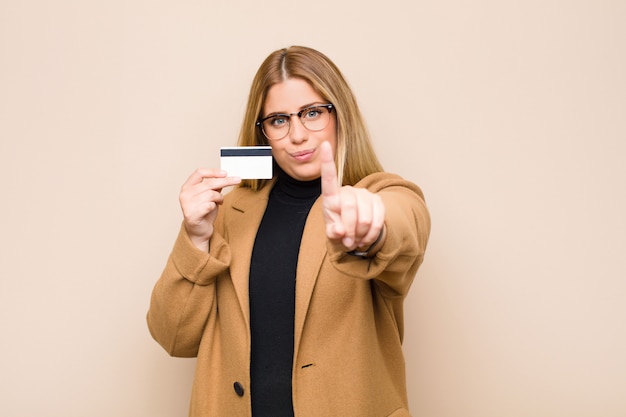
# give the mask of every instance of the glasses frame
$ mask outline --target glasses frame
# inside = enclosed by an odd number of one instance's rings
[[[300,111],[292,113],[275,113],[256,121],[255,125],[260,128],[262,132],[267,139],[271,141],[275,141],[283,139],[289,134],[291,127],[291,118],[296,115],[300,121],[305,128],[310,131],[315,132],[320,131],[326,128],[328,124],[324,127],[320,129],[312,129],[308,128],[303,120],[302,122],[302,114],[312,109],[317,108],[326,108],[330,118],[330,115],[335,107],[332,103],[327,103],[325,104],[315,104],[302,109]],[[286,129],[285,135],[277,139],[273,139],[268,136],[263,128],[263,123],[267,120],[276,117],[284,117],[289,120],[288,129]]]

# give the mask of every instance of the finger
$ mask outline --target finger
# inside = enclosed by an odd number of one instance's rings
[[[345,235],[345,230],[340,222],[335,222],[331,223],[327,223],[326,228],[326,234],[328,239],[336,243],[340,243]]]
[[[202,192],[184,192],[180,194],[179,199],[182,208],[185,213],[198,213],[203,212],[202,217],[205,213],[205,208],[210,207],[215,204],[221,204],[223,200],[223,196],[220,192],[213,190],[206,190]]]
[[[385,213],[385,208],[381,198],[376,195],[373,196],[376,198],[373,198],[371,207],[372,211],[372,217],[370,226],[368,231],[362,238],[359,244],[359,247],[369,247],[376,241],[380,234],[384,225]]]
[[[339,197],[340,189],[337,178],[336,168],[331,146],[328,142],[322,142],[320,149],[322,198],[323,202],[323,212],[326,224],[327,237],[332,240],[339,240],[345,236],[345,230],[341,222],[340,199]]]
[[[191,185],[201,183],[204,179],[211,178],[219,178],[226,177],[227,175],[226,171],[216,169],[204,168],[197,169],[189,176],[184,185]]]
[[[181,191],[183,193],[188,193],[192,195],[203,193],[209,191],[216,191],[221,192],[222,189],[226,187],[235,185],[241,183],[241,178],[237,177],[223,177],[217,178],[213,177],[207,178],[206,177],[198,183],[188,182],[182,186]],[[190,181],[195,181],[195,179],[191,179]]]
[[[223,188],[235,185],[241,182],[241,177],[233,177],[227,176],[229,177],[204,179],[202,185],[212,190],[220,192]]]
[[[325,198],[331,198],[336,199],[339,195],[339,191],[340,187],[338,183],[336,166],[335,164],[331,146],[328,142],[323,142],[320,147],[321,175],[322,196]]]
[[[359,247],[363,245],[363,240],[367,240],[367,235],[371,228],[373,219],[374,195],[363,189],[355,189],[355,193],[357,206],[357,220],[356,218],[354,237],[355,241]]]

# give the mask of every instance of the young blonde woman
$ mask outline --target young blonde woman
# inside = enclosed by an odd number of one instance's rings
[[[264,60],[253,81],[238,146],[271,145],[275,172],[273,180],[242,180],[217,169],[198,169],[185,181],[179,197],[184,221],[165,268],[154,289],[147,318],[151,334],[171,356],[198,357],[189,415],[195,417],[360,417],[409,416],[402,345],[404,323],[403,302],[424,255],[431,224],[420,188],[396,175],[384,172],[375,154],[353,94],[338,68],[324,55],[313,49],[295,46],[273,52]],[[236,186],[223,196],[222,188]]]

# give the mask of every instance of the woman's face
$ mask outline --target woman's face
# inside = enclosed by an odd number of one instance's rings
[[[268,140],[271,147],[274,158],[283,171],[295,179],[305,181],[316,179],[321,176],[321,168],[319,154],[320,144],[328,140],[335,154],[337,139],[336,118],[334,110],[330,115],[330,121],[324,129],[317,131],[308,131],[297,116],[291,116],[290,121],[289,131],[284,138],[277,140]],[[291,78],[271,87],[268,92],[263,109],[263,117],[276,113],[287,114],[295,113],[314,104],[328,104],[306,81],[296,78]]]

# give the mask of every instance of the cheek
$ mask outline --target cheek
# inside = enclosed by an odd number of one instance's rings
[[[272,154],[274,159],[280,164],[285,159],[285,155],[284,146],[281,146],[277,144],[274,144],[270,143],[270,145],[272,149]]]
[[[329,126],[328,132],[328,136],[327,140],[328,140],[332,143],[336,143],[337,141],[338,130],[338,126],[336,118],[332,118],[330,123]]]
[[[283,141],[267,141],[269,142],[269,146],[271,147],[273,155],[274,154],[278,154],[282,148],[283,147],[279,144]]]
[[[328,133],[325,135],[324,140],[329,142],[333,150],[333,153],[335,153],[337,144],[337,129],[333,125],[333,129],[330,129]]]

